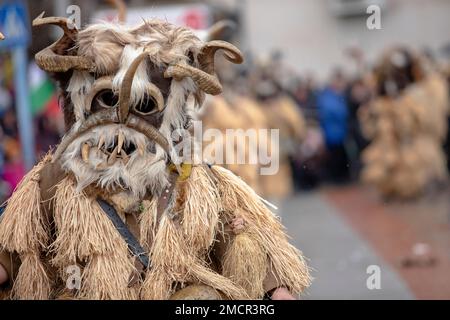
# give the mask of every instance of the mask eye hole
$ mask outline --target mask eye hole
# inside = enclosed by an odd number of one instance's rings
[[[116,106],[118,102],[118,97],[110,90],[105,90],[101,92],[100,92],[98,96],[97,95],[97,100],[102,106],[107,108]]]
[[[98,93],[95,97],[93,101],[93,106],[92,104],[91,110],[94,112],[99,110],[102,109],[115,107],[118,103],[118,97],[112,92],[114,91],[107,89],[109,90],[103,90]]]
[[[158,111],[158,103],[154,97],[150,95],[146,95],[142,102],[134,108],[137,113],[144,115],[149,115],[154,113]]]

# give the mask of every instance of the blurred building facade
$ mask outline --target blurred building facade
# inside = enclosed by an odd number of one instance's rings
[[[348,47],[358,47],[362,49],[368,61],[373,62],[385,48],[397,44],[407,44],[411,47],[419,49],[426,48],[436,51],[440,49],[450,41],[450,20],[448,16],[450,9],[450,1],[444,0],[392,0],[380,1],[384,4],[381,14],[381,30],[368,30],[366,22],[369,15],[364,13],[357,15],[353,14],[348,16],[338,15],[334,8],[338,0],[282,0],[278,1],[268,0],[213,0],[212,2],[225,4],[243,9],[243,20],[245,24],[245,34],[241,46],[256,52],[264,53],[277,48],[282,48],[287,63],[302,73],[313,71],[320,79],[324,79],[335,66],[340,66],[345,69],[355,68],[354,64],[344,52]],[[368,2],[363,0],[354,0],[349,2]],[[375,4],[379,1],[368,1]]]

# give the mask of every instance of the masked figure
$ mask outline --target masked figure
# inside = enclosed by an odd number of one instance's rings
[[[362,180],[375,187],[384,198],[410,199],[419,197],[433,186],[442,185],[448,178],[445,155],[442,150],[442,146],[447,134],[448,96],[448,87],[445,80],[432,66],[428,66],[424,57],[418,56],[403,48],[396,48],[387,52],[376,70],[376,75],[378,90],[378,97],[359,111],[359,115],[363,131],[371,143],[364,151],[362,155],[364,166],[362,173]]]
[[[36,55],[36,63],[43,69],[52,74],[59,83],[67,132],[59,145],[34,167],[23,179],[8,202],[0,223],[0,262],[8,274],[8,282],[4,284],[3,295],[16,299],[165,299],[172,298],[221,299],[258,299],[278,288],[285,288],[293,294],[301,293],[309,284],[310,279],[307,267],[300,252],[290,244],[279,221],[252,189],[228,170],[189,159],[187,152],[178,152],[180,143],[195,144],[194,138],[187,137],[180,142],[180,132],[189,132],[195,111],[188,107],[187,100],[194,96],[197,108],[201,105],[205,94],[218,95],[222,89],[214,71],[214,55],[221,50],[232,63],[242,63],[242,56],[238,49],[227,42],[217,41],[202,42],[188,29],[157,20],[149,20],[134,28],[113,24],[94,24],[78,32],[65,18],[45,17],[41,15],[33,21],[34,26],[51,24],[60,26],[64,31],[62,38]]]

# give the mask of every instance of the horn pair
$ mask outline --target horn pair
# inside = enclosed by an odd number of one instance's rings
[[[66,72],[72,69],[77,70],[95,71],[95,63],[89,58],[70,54],[70,50],[75,46],[76,39],[78,32],[76,28],[67,18],[59,17],[43,17],[45,12],[42,12],[37,18],[33,20],[33,26],[40,26],[49,24],[56,25],[62,28],[64,32],[63,36],[56,42],[37,53],[35,57],[37,65],[42,69],[49,72]],[[219,50],[224,50],[226,59],[233,63],[238,64],[243,63],[243,58],[240,50],[233,45],[224,41],[214,40],[206,43],[201,49],[197,58],[200,68],[198,69],[186,64],[181,63],[170,66],[165,72],[165,76],[180,80],[187,77],[191,77],[200,89],[206,93],[216,95],[222,93],[222,87],[214,71],[214,67],[215,53]]]

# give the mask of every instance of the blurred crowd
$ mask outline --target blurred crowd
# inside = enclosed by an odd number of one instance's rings
[[[269,198],[283,198],[297,190],[314,188],[323,183],[345,183],[357,178],[360,167],[360,152],[368,144],[359,127],[358,109],[373,97],[373,90],[363,78],[350,78],[341,70],[337,69],[333,71],[329,81],[321,85],[310,75],[302,77],[283,64],[282,52],[275,52],[265,57],[247,57],[247,63],[236,70],[219,70],[219,76],[227,88],[221,99],[214,98],[206,105],[205,109],[222,109],[216,116],[211,112],[206,112],[202,120],[206,123],[206,127],[224,128],[225,113],[233,114],[229,122],[235,124],[243,113],[249,114],[259,125],[243,119],[241,127],[248,128],[280,129],[280,143],[279,148],[280,168],[279,173],[274,176],[256,178],[258,171],[254,168],[253,178],[249,173],[253,170],[249,166],[237,168],[229,167],[249,183],[262,195]],[[229,112],[222,107],[226,102],[229,106]]]
[[[0,164],[0,199],[2,202],[7,199],[19,182],[25,173],[26,169],[23,161],[16,109],[15,90],[13,77],[14,73],[11,55],[5,52],[0,55]],[[43,97],[42,92],[42,87],[35,92],[31,92],[30,96],[33,118],[34,134],[36,138],[35,154],[37,159],[48,152],[50,146],[54,146],[58,141],[61,135],[61,117],[59,113],[57,101],[57,94],[54,89],[53,85],[43,72],[40,71],[35,64],[31,60],[29,71],[29,79],[40,78],[40,81],[44,81],[48,83],[49,89]]]
[[[235,70],[218,70],[227,89],[222,97],[212,99],[206,108],[219,110],[216,115],[210,111],[202,118],[209,128],[226,128],[226,114],[231,115],[227,125],[237,125],[239,118],[248,113],[257,124],[248,121],[245,115],[239,127],[248,128],[275,128],[280,130],[280,170],[276,175],[268,177],[257,176],[255,168],[227,165],[231,169],[254,187],[256,191],[268,198],[284,198],[295,191],[315,188],[323,184],[342,184],[361,180],[371,185],[385,198],[412,199],[430,190],[444,186],[447,180],[449,148],[448,129],[449,105],[448,68],[443,63],[437,63],[429,52],[418,52],[402,47],[390,48],[371,65],[366,62],[361,50],[351,49],[348,54],[355,64],[357,72],[351,74],[337,68],[331,71],[328,81],[320,83],[311,75],[298,75],[290,68],[283,64],[282,52],[275,52],[266,57],[250,57],[245,65]]]

